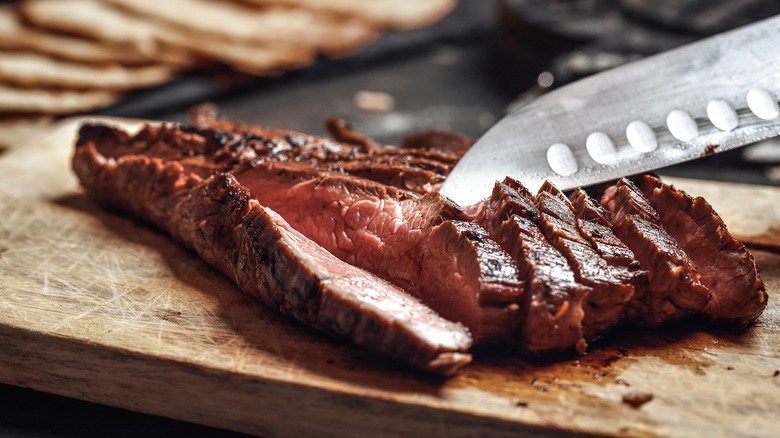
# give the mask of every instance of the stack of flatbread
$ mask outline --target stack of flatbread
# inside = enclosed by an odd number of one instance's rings
[[[14,6],[0,7],[0,143],[4,126],[15,127],[14,119],[27,119],[35,126],[48,117],[72,113],[87,112],[112,104],[128,91],[155,86],[174,79],[183,72],[224,64],[236,71],[252,75],[272,75],[309,65],[321,57],[344,57],[363,49],[387,29],[403,30],[428,25],[443,17],[454,7],[456,0],[45,0],[25,0]]]

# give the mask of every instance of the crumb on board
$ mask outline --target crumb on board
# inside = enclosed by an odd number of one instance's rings
[[[651,393],[640,391],[631,391],[626,393],[622,397],[622,402],[627,404],[634,408],[638,408],[645,404],[653,399],[653,394]]]

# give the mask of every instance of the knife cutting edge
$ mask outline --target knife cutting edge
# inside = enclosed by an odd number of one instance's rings
[[[507,115],[482,136],[464,156],[445,181],[440,192],[462,205],[469,205],[489,195],[495,182],[511,176],[535,192],[546,179],[562,190],[591,185],[695,159],[780,135],[780,107],[777,102],[780,89],[780,15],[705,39],[583,79],[550,92]]]

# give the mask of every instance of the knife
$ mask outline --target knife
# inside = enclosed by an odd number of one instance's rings
[[[456,165],[442,186],[441,193],[462,205],[470,205],[489,195],[495,182],[511,176],[535,192],[546,179],[564,190],[596,184],[729,150],[758,141],[780,135],[780,107],[777,102],[780,91],[780,15],[579,80],[548,93],[509,114],[484,134]]]

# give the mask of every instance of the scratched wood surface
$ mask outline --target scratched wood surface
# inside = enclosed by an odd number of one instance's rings
[[[382,358],[292,323],[244,297],[230,282],[199,259],[145,224],[99,209],[79,191],[68,162],[78,121],[69,119],[22,140],[0,156],[0,376],[1,382],[203,424],[266,436],[561,436],[578,433],[641,436],[776,436],[780,420],[780,254],[764,251],[754,252],[770,294],[770,305],[756,326],[738,333],[711,328],[674,327],[657,333],[621,333],[593,348],[588,355],[548,364],[528,363],[497,351],[478,351],[476,361],[455,378],[444,381],[397,367]],[[772,244],[780,226],[779,189],[673,180],[694,194],[705,193],[737,235]],[[632,390],[652,394],[654,399],[636,409],[620,400]]]

